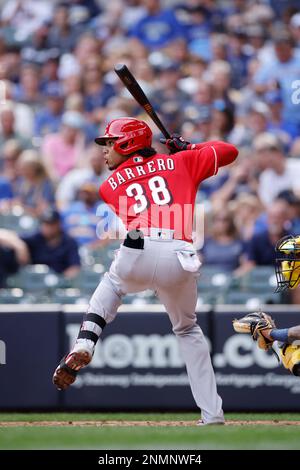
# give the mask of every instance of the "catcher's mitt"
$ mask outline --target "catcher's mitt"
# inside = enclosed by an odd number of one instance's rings
[[[262,335],[262,331],[275,328],[275,322],[270,316],[263,312],[256,312],[245,315],[243,318],[233,320],[233,327],[236,332],[241,333],[246,333],[251,334],[254,341],[257,341],[259,348],[266,350],[270,349],[273,343],[274,342],[266,338]]]

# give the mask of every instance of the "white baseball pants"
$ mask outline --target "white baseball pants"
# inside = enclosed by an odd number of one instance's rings
[[[202,412],[202,420],[207,423],[223,421],[222,401],[217,392],[215,377],[209,353],[208,345],[201,329],[198,325],[195,311],[197,299],[197,290],[196,279],[198,275],[197,255],[190,243],[180,240],[161,240],[144,237],[144,249],[131,248],[121,245],[109,270],[104,276],[91,298],[88,311],[99,315],[108,323],[113,321],[122,302],[122,296],[128,293],[134,293],[149,289],[154,290],[166,309],[179,345],[180,351],[185,362],[192,392],[196,403]]]

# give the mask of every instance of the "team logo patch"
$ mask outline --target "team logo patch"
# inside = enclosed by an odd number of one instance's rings
[[[141,156],[137,157],[134,157],[133,159],[134,163],[139,163],[143,162],[143,157],[139,157]]]

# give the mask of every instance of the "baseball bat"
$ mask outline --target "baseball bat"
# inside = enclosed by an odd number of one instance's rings
[[[139,84],[128,68],[125,64],[117,64],[114,69],[116,73],[127,89],[130,93],[135,99],[143,108],[160,130],[166,139],[171,138],[170,133],[166,129],[156,113],[152,105]]]

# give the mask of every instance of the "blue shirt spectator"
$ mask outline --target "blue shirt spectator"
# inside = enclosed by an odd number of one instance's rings
[[[44,212],[41,218],[41,228],[39,232],[23,238],[29,250],[32,264],[45,264],[55,271],[55,272],[63,274],[68,277],[72,277],[77,274],[80,268],[80,259],[78,251],[78,246],[75,240],[64,232],[62,229],[60,217],[57,211],[48,209],[50,210]]]
[[[111,230],[116,230],[116,216],[107,205],[99,201],[97,188],[93,183],[85,182],[80,188],[78,196],[79,200],[72,203],[70,205],[62,214],[63,226],[67,233],[75,239],[79,246],[88,245],[95,247],[101,244],[107,233]]]
[[[41,157],[37,151],[33,150],[25,150],[19,158],[18,165],[19,179],[18,184],[15,188],[15,192],[14,196],[19,199],[27,212],[34,216],[40,214],[46,207],[54,204],[55,199],[54,186],[47,173]]]
[[[211,224],[211,235],[204,240],[204,244],[200,255],[205,265],[213,265],[218,266],[225,271],[232,271],[236,269],[240,266],[242,256],[244,252],[244,248],[242,240],[238,237],[236,228],[232,214],[227,210],[219,210],[213,213]]]
[[[39,137],[47,134],[54,133],[58,132],[61,126],[62,117],[64,101],[63,91],[61,87],[58,82],[51,82],[46,85],[44,89],[44,93],[46,97],[46,101],[45,106],[41,110],[36,113],[34,125],[34,135]]]
[[[266,91],[276,84],[280,87],[283,102],[282,117],[285,124],[285,130],[290,132],[293,137],[297,137],[300,130],[300,108],[293,97],[293,93],[297,93],[293,84],[299,79],[300,73],[300,59],[296,51],[292,49],[291,39],[284,33],[278,33],[278,36],[274,38],[275,44],[275,57],[269,62],[263,64],[254,76],[254,84]]]
[[[55,202],[55,196],[52,182],[48,178],[40,183],[41,184],[28,186],[25,180],[20,179],[19,183],[19,187],[17,191],[16,196],[20,198],[23,205],[27,207],[36,208],[41,201],[48,203],[50,205]]]
[[[60,50],[61,54],[68,52],[73,50],[76,44],[79,35],[82,29],[77,25],[72,25],[70,19],[70,6],[65,3],[58,3],[54,11],[52,26],[48,35],[48,48],[56,48]]]
[[[211,238],[205,240],[203,249],[202,250],[203,261],[205,265],[214,266],[212,265],[219,266],[226,271],[233,271],[240,266],[240,259],[244,252],[244,246],[242,241],[238,239],[231,241],[227,243],[221,243]]]
[[[91,112],[98,108],[101,108],[107,105],[109,99],[115,96],[115,91],[113,86],[109,84],[104,84],[96,93],[88,94],[85,95],[84,103],[85,111],[90,112]]]
[[[34,132],[35,136],[43,136],[47,134],[57,133],[60,129],[62,116],[61,114],[56,115],[48,109],[44,108],[36,114],[35,118],[34,127]]]
[[[254,234],[252,238],[247,242],[246,255],[247,260],[244,264],[252,267],[258,265],[273,265],[275,261],[275,246],[279,239],[286,235],[287,235],[286,228],[289,218],[286,201],[278,199],[273,202],[273,204],[267,209],[267,228],[259,233]]]
[[[0,200],[5,200],[14,198],[13,197],[13,191],[10,182],[4,177],[0,176]]]
[[[202,6],[179,5],[176,9],[176,14],[178,19],[182,25],[186,39],[189,44],[190,51],[206,60],[208,60],[212,58],[210,35],[212,28],[208,18],[209,16],[207,9]]]
[[[255,263],[255,265],[270,265],[270,266],[274,265],[276,256],[275,251],[275,244],[270,240],[269,231],[265,230],[260,233],[254,235],[248,242],[246,251],[247,259]]]
[[[131,30],[131,35],[136,37],[149,49],[153,50],[161,48],[167,45],[178,37],[184,37],[184,29],[178,21],[173,11],[168,9],[162,10],[158,8],[154,11],[148,11],[148,14],[137,23]]]
[[[251,55],[245,52],[243,45],[246,37],[244,31],[240,30],[237,30],[232,32],[229,38],[229,45],[227,53],[227,59],[230,64],[231,68],[231,86],[235,89],[239,89],[246,85],[247,81],[249,60],[251,59]]]

